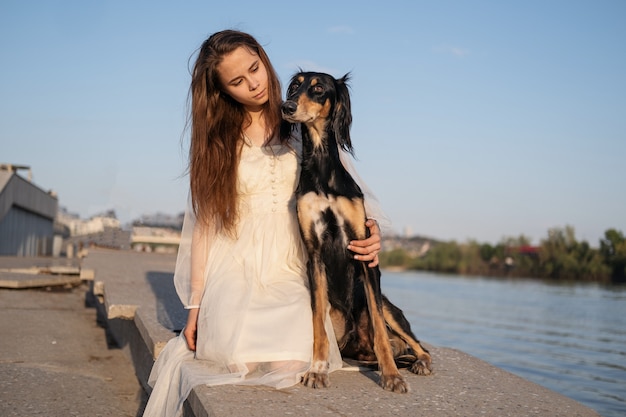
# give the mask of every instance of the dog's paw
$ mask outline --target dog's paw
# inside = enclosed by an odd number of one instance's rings
[[[391,375],[381,375],[379,383],[383,389],[394,392],[399,393],[407,393],[410,389],[408,383],[403,379],[401,375],[397,374]]]
[[[417,360],[410,366],[409,370],[414,373],[418,375],[424,375],[424,376],[432,374],[432,363],[429,356],[428,358],[421,359]]]
[[[307,372],[302,378],[302,384],[310,388],[326,388],[330,385],[328,373],[312,372]]]

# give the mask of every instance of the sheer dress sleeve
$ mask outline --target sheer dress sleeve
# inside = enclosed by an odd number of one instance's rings
[[[186,309],[198,308],[200,305],[205,284],[205,273],[212,230],[208,227],[198,222],[194,214],[191,202],[191,198],[189,197],[185,213],[174,277],[174,281],[178,296]]]
[[[356,170],[352,162],[351,155],[347,152],[339,148],[340,159],[344,167],[350,174],[360,187],[364,195],[364,202],[367,218],[376,220],[381,231],[381,234],[393,234],[392,223],[390,219],[383,210],[379,201],[375,194],[360,176]]]

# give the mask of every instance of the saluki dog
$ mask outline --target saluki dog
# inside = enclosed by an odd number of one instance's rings
[[[329,342],[324,324],[329,305],[332,322],[342,357],[377,363],[380,374],[379,384],[385,389],[396,392],[408,392],[409,386],[399,372],[396,359],[409,357],[409,369],[416,374],[427,375],[431,373],[431,356],[415,337],[404,314],[381,293],[379,267],[368,267],[368,262],[357,261],[347,247],[349,241],[366,239],[370,230],[365,226],[366,216],[362,191],[340,161],[338,146],[353,154],[350,133],[352,118],[348,85],[349,73],[339,80],[325,73],[299,72],[293,76],[289,85],[286,100],[281,107],[283,119],[289,123],[286,128],[292,129],[299,124],[302,137],[302,168],[296,192],[298,220],[302,237],[308,253],[307,271],[311,293],[314,339],[312,365],[301,381],[306,387],[329,387]]]

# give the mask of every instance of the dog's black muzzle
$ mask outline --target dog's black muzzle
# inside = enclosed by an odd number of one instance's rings
[[[297,108],[297,103],[293,101],[288,100],[283,103],[281,107],[281,112],[282,110],[283,115],[292,115],[296,112]]]

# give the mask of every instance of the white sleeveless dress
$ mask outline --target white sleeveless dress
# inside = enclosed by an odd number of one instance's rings
[[[182,334],[169,341],[153,366],[149,381],[153,389],[143,416],[161,416],[172,417],[182,415],[182,404],[195,385],[243,384],[268,385],[281,389],[297,384],[310,365],[313,345],[311,308],[306,271],[306,253],[301,240],[296,214],[295,193],[300,171],[301,143],[295,139],[290,146],[279,145],[264,147],[244,145],[239,168],[240,215],[236,239],[219,233],[210,239],[203,292],[199,312],[196,353],[189,350]],[[188,305],[188,274],[189,254],[183,241],[180,248],[175,281],[184,305]],[[331,371],[341,368],[342,362],[328,315],[326,326],[331,342]]]

